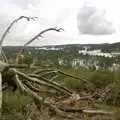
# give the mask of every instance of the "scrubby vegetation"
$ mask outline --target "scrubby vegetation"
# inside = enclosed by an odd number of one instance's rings
[[[95,71],[97,72],[93,72],[95,73],[91,76],[90,81],[94,84],[96,88],[104,88],[108,85],[113,83],[114,79],[114,73],[107,71]]]

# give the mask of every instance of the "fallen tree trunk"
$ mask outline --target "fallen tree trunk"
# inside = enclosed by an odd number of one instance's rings
[[[81,78],[74,76],[70,75],[59,70],[58,73],[63,74],[65,76],[67,76],[78,80],[82,81],[86,83],[90,83],[90,82],[82,78]]]
[[[37,83],[37,84],[46,86],[54,89],[65,94],[70,95],[71,95],[71,92],[69,92],[66,90],[59,87],[58,86],[46,83],[43,81],[42,83],[39,79],[31,77],[30,77],[27,75],[21,72],[17,71],[16,72],[17,74],[23,78],[28,80],[29,81],[34,82],[32,83]]]
[[[102,110],[83,110],[83,113],[88,114],[93,114],[106,115],[113,115],[113,112],[110,112]]]
[[[48,72],[52,72],[56,70],[48,69],[39,69],[35,71],[34,70],[33,74],[38,74]]]
[[[42,90],[39,88],[35,87],[30,83],[29,82],[25,82],[25,85],[29,88],[35,92],[44,93],[52,94],[56,94],[56,92],[54,92],[46,90]]]
[[[70,93],[71,95],[73,92],[66,88],[61,86],[57,83],[49,80],[48,79],[34,74],[35,75],[31,75],[31,76],[39,79],[51,84],[58,87],[59,88],[64,90]]]
[[[36,94],[36,93],[32,91],[28,88],[23,85],[18,76],[15,69],[10,70],[13,71],[15,74],[15,79],[13,80],[15,80],[18,87],[18,89],[19,87],[21,91],[26,93],[30,95],[31,97],[31,95],[35,98],[41,102],[43,99],[44,98],[42,98]]]
[[[84,109],[80,108],[82,109],[77,109],[63,108],[59,107],[60,110],[66,112],[70,112],[74,113],[78,112],[79,113],[83,113],[89,115],[95,115],[93,114],[98,115],[96,114],[101,115],[113,115],[113,112],[110,112],[102,110],[89,110],[82,108]]]

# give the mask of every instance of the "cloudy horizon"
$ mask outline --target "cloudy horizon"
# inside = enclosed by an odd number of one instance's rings
[[[44,34],[44,37],[39,40],[37,40],[31,45],[41,45],[39,46],[45,45],[49,45],[70,44],[90,44],[109,43],[120,42],[119,37],[120,39],[120,17],[118,14],[119,9],[120,11],[119,4],[119,0],[110,0],[112,1],[106,0],[35,0],[4,0],[0,0],[0,9],[1,7],[0,16],[0,37],[1,37],[3,33],[8,26],[12,21],[20,16],[26,15],[25,16],[37,17],[39,18],[35,21],[28,22],[24,20],[22,20],[18,23],[14,25],[14,26],[10,32],[7,36],[4,42],[4,45],[22,45],[42,30],[43,30],[50,27],[62,27],[65,31],[60,33],[52,32],[51,32]]]

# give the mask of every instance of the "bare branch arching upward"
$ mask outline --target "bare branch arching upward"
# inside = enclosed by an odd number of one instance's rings
[[[42,37],[42,33],[43,34],[49,31],[53,31],[60,32],[65,30],[62,28],[52,27],[54,28],[49,28],[42,31],[35,36],[23,45],[23,48],[22,48],[17,56],[18,56],[24,52],[25,47],[40,37]]]
[[[18,21],[22,19],[26,19],[27,21],[34,20],[38,17],[30,17],[24,16],[20,16],[20,17],[16,19],[13,21],[12,22],[5,31],[2,36],[0,40],[0,55],[2,56],[3,60],[3,61],[7,62],[8,61],[6,55],[1,53],[5,53],[4,52],[2,49],[2,45],[4,41],[5,37],[6,37],[10,30],[13,26],[14,24],[18,22]]]
[[[12,22],[5,31],[2,36],[0,42],[0,47],[1,47],[4,40],[6,36],[15,23],[16,23],[20,20],[22,19],[26,19],[27,21],[34,20],[38,17],[30,17],[24,16],[20,16],[20,17],[16,19],[13,21]]]
[[[46,32],[51,31],[62,32],[60,31],[64,29],[60,28],[54,27],[56,28],[49,28],[42,31],[34,37],[24,44],[24,47],[28,45],[38,38],[43,36],[41,35],[44,34]]]

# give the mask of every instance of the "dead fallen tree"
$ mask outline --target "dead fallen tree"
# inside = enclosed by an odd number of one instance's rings
[[[14,68],[8,67],[11,66],[11,65],[1,62],[0,67],[1,68],[0,70],[2,74],[6,72],[7,77],[8,76],[10,75],[9,80],[11,77],[11,82],[15,81],[14,82],[15,85],[16,83],[17,89],[19,89],[21,93],[25,93],[31,96],[36,99],[41,103],[42,100],[44,105],[49,107],[55,110],[57,114],[58,114],[63,117],[72,118],[74,118],[74,114],[73,113],[91,114],[103,114],[110,115],[114,113],[110,112],[99,110],[93,110],[80,107],[78,108],[77,109],[71,106],[73,104],[78,104],[80,100],[81,101],[87,100],[95,97],[93,96],[88,96],[80,97],[79,94],[76,94],[70,90],[65,87],[63,87],[55,82],[49,80],[45,78],[40,76],[37,74],[30,75],[30,76],[15,69],[17,67],[17,68],[21,68],[21,65],[12,65],[12,67],[16,67]],[[54,95],[56,94],[57,96],[57,92],[59,93],[63,93],[60,95],[65,95],[66,93],[68,100],[69,98],[69,102],[67,100],[67,104],[69,103],[69,108],[64,106],[65,107],[61,107],[57,104],[59,103],[60,104],[63,102],[58,99],[56,104],[56,102],[54,102],[52,104],[48,100],[47,104],[42,97],[40,97],[38,93],[43,92],[45,92],[45,90],[43,90],[42,91],[41,86],[45,86],[43,87],[48,88],[55,90]],[[69,116],[68,113],[71,113]],[[48,93],[52,95],[50,92]],[[12,74],[12,78],[11,76]]]
[[[0,80],[1,81],[3,86],[2,86],[3,88],[5,84],[7,84],[7,88],[5,90],[10,86],[13,87],[13,91],[15,91],[17,88],[21,93],[30,95],[32,98],[37,99],[37,100],[40,104],[41,102],[46,106],[54,110],[56,113],[57,114],[63,117],[71,118],[75,118],[74,116],[76,112],[80,113],[95,114],[111,114],[111,113],[104,111],[98,111],[88,110],[84,108],[78,106],[78,103],[81,101],[88,100],[92,98],[93,101],[94,97],[93,95],[89,96],[80,97],[79,94],[75,94],[75,92],[71,90],[70,90],[64,86],[62,86],[56,82],[53,81],[54,77],[61,75],[79,80],[80,80],[87,84],[91,84],[89,81],[85,80],[85,79],[70,75],[59,70],[49,70],[51,69],[40,70],[34,71],[33,74],[28,74],[20,71],[21,68],[26,68],[30,69],[30,66],[29,66],[22,64],[10,64],[4,61],[0,61],[0,77],[1,75]],[[54,27],[56,28],[49,28],[40,32],[34,37],[24,44],[23,48],[20,51],[17,56],[17,59],[22,53],[24,56],[24,50],[26,47],[28,45],[34,41],[35,40],[42,36],[45,32],[52,31],[61,32],[59,31],[63,30],[62,28],[58,28]],[[12,22],[3,35],[0,42],[0,47],[2,51],[2,44],[6,36],[13,25],[17,22],[23,18],[27,19],[28,21],[32,19],[34,20],[34,18],[27,17],[23,16],[20,17]],[[58,106],[64,102],[59,99],[59,95],[71,100],[69,102],[67,101],[69,108],[65,107],[65,104],[64,107]],[[51,97],[51,98],[47,100],[38,94],[42,92],[51,94]],[[44,76],[46,76],[51,73],[55,73],[55,75],[50,79],[45,78]],[[50,100],[53,96],[52,95],[53,93],[56,97],[55,96],[54,100]],[[74,106],[80,107],[79,108],[76,109]],[[52,92],[49,90],[53,90],[53,92]],[[1,54],[1,50],[0,52]]]
[[[16,72],[17,74],[23,78],[26,79],[31,82],[36,83],[40,85],[42,85],[55,89],[59,91],[67,94],[70,95],[72,94],[72,92],[66,88],[59,85],[46,79],[46,78],[41,77],[33,78],[36,77],[35,75],[31,77],[30,77],[27,75],[21,72],[17,71]],[[38,78],[40,79],[37,79]],[[42,82],[41,83],[41,81],[42,81]]]
[[[14,80],[14,84],[16,84],[18,90],[19,88],[20,92],[25,94],[25,93],[29,95],[35,99],[37,99],[41,104],[41,102],[46,106],[52,109],[54,109],[55,112],[62,117],[71,118],[71,119],[75,117],[76,113],[87,114],[87,115],[90,114],[94,115],[95,114],[103,115],[103,114],[107,115],[111,115],[114,113],[100,110],[87,109],[83,107],[83,108],[78,106],[80,105],[78,103],[81,101],[88,100],[92,98],[94,98],[94,96],[88,96],[80,97],[79,94],[77,94],[73,92],[65,87],[63,87],[55,82],[49,80],[45,78],[40,76],[37,74],[30,75],[30,76],[17,70],[17,69],[9,67],[11,65],[9,65],[5,63],[1,62],[0,69],[2,73],[7,72],[6,75],[10,75],[9,79],[12,78],[11,80],[12,83]],[[66,96],[69,101],[69,102],[67,101],[66,103],[63,101],[62,103],[61,99],[59,102],[59,98],[56,103],[55,101],[51,103],[50,99],[48,102],[40,96],[39,95],[38,93],[44,92],[48,92],[44,90],[40,88],[42,87],[40,86],[44,86],[45,88],[49,88],[55,90],[53,91],[57,91],[53,93],[52,94],[49,90],[49,94],[53,95],[54,97],[55,93],[57,97],[57,92],[61,94],[62,95],[68,95]],[[65,105],[63,103],[70,105],[68,106],[70,107],[65,107]],[[60,105],[58,104],[63,104],[64,107],[58,106]],[[78,108],[74,108],[73,105],[80,107]],[[19,66],[15,66],[14,64],[14,67],[19,67],[21,68],[19,64]],[[12,74],[12,77],[11,76]],[[70,113],[72,114],[69,114]]]

